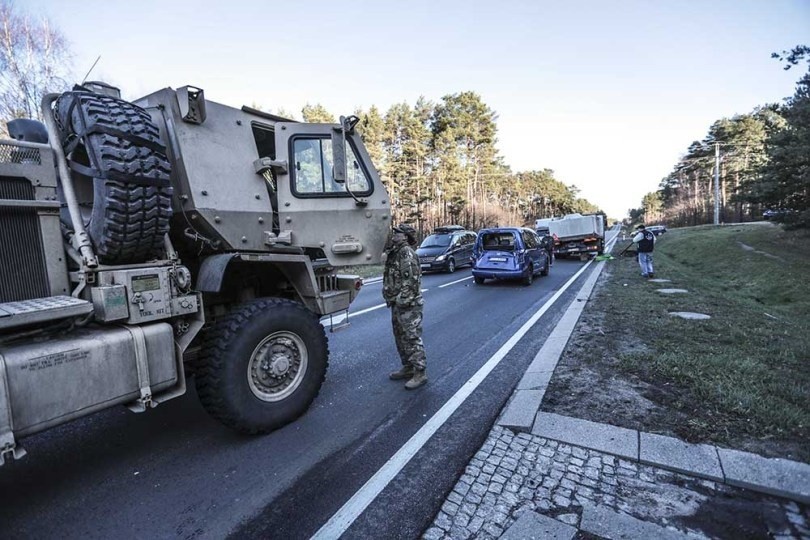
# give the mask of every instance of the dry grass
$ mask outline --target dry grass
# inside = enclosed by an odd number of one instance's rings
[[[722,442],[741,436],[764,439],[810,441],[810,287],[810,234],[806,231],[786,231],[767,223],[714,227],[701,227],[673,230],[661,237],[655,252],[656,276],[673,280],[671,286],[690,290],[688,295],[666,296],[654,291],[662,285],[642,281],[636,261],[629,257],[613,261],[610,275],[596,307],[610,314],[609,320],[622,325],[647,346],[644,350],[618,353],[620,369],[656,385],[670,385],[680,397],[667,405],[689,412],[689,426],[683,426],[689,439]],[[711,315],[711,321],[690,321],[669,316],[672,311],[692,311]],[[805,449],[801,458],[809,460],[810,450]]]
[[[363,278],[371,278],[381,276],[383,272],[383,264],[376,264],[374,265],[367,265],[349,266],[339,267],[335,270],[339,273],[344,274],[358,275]]]

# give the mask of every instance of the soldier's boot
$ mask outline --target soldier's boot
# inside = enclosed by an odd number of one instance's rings
[[[422,386],[428,382],[428,379],[425,370],[414,370],[412,378],[405,384],[405,389],[412,390]]]
[[[410,379],[414,374],[414,370],[412,366],[408,365],[404,365],[400,370],[390,373],[389,378],[392,380],[399,380]]]

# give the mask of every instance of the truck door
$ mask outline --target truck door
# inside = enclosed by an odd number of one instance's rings
[[[379,263],[390,228],[390,200],[377,172],[359,136],[355,132],[344,133],[338,124],[281,123],[275,124],[276,156],[274,169],[277,181],[279,225],[278,240],[290,244],[323,253],[334,266]],[[340,160],[345,158],[345,179],[340,172]]]

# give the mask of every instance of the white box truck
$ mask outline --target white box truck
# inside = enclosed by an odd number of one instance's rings
[[[536,220],[535,228],[539,233],[554,236],[554,252],[557,257],[565,257],[571,255],[579,255],[600,254],[604,253],[605,222],[601,214],[583,215],[576,213],[561,217],[541,219]]]

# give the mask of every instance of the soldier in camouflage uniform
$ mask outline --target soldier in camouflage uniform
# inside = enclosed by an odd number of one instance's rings
[[[402,366],[400,370],[389,374],[392,380],[409,379],[405,385],[406,389],[415,389],[427,383],[426,368],[426,356],[421,336],[422,332],[423,300],[421,292],[421,271],[418,257],[413,248],[416,244],[416,231],[409,225],[404,224],[394,228],[390,243],[386,251],[386,256],[383,285],[383,294],[386,304],[391,308],[393,331]]]

